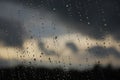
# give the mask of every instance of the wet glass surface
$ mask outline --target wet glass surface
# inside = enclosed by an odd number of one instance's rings
[[[118,0],[0,0],[0,80],[36,80],[34,79],[41,80],[51,80],[49,79],[56,80],[119,80],[120,76],[120,34],[120,1]]]

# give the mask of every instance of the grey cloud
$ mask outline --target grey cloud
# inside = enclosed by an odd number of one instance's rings
[[[119,40],[120,38],[120,33],[119,29],[120,23],[119,24],[120,18],[120,2],[116,0],[87,0],[89,1],[83,0],[56,0],[58,1],[54,0],[20,0],[3,0],[1,1],[12,2],[16,3],[25,5],[27,7],[35,8],[33,7],[35,7],[39,9],[39,5],[42,6],[44,6],[45,9],[46,7],[49,11],[57,13],[62,20],[68,21],[69,24],[71,23],[69,21],[74,22],[78,24],[80,23],[81,24],[73,27],[67,26],[74,29],[81,33],[89,36],[90,37],[97,39],[104,39],[104,37],[108,34],[112,35],[115,39]],[[18,32],[15,32],[15,34],[13,34],[13,30],[12,32],[10,31],[11,34],[10,35],[12,38],[17,39],[14,45],[17,45],[22,43],[22,37],[18,37],[21,39],[16,38],[18,33],[19,32],[20,32],[19,35],[20,35],[22,31],[18,31],[17,28],[13,28]],[[10,37],[6,37],[0,36],[2,41],[3,41],[8,45],[9,45],[13,44],[14,40],[10,40],[9,41]],[[29,15],[26,13],[27,14],[22,14],[25,16]],[[57,9],[54,12],[53,8]],[[5,33],[1,31],[1,34]],[[68,5],[68,8],[65,6]],[[90,22],[89,26],[88,23],[88,22]],[[22,12],[24,13],[24,9]],[[6,29],[8,29],[7,26]],[[9,16],[8,14],[7,16]],[[12,28],[10,29],[12,30]],[[6,34],[5,36],[7,36]],[[57,4],[58,3],[60,4]],[[83,21],[80,21],[81,20]],[[15,37],[12,37],[13,36]]]
[[[14,20],[9,20],[1,18],[0,19],[0,41],[3,41],[6,46],[14,46],[21,47],[23,43],[23,41],[24,29],[22,28],[20,23]]]
[[[74,43],[70,42],[67,42],[66,45],[70,50],[74,53],[78,52],[78,48],[77,47]]]
[[[54,50],[50,50],[47,48],[45,46],[43,42],[40,42],[38,46],[39,48],[44,54],[49,55],[57,55],[57,54]]]
[[[79,31],[79,32],[89,36],[96,39],[103,39],[106,35],[110,34],[111,35],[117,40],[119,40],[120,38],[120,27],[119,29],[120,23],[119,24],[120,18],[120,2],[117,0],[85,0],[43,0],[34,0],[30,1],[26,0],[12,0],[12,1],[20,3],[25,5],[29,7],[30,6],[38,7],[39,8],[38,6],[44,7],[48,9],[49,11],[57,13],[62,19],[69,22],[69,21],[77,23],[77,24],[80,23],[86,24],[84,25],[80,24],[79,26],[70,27],[77,30]],[[55,11],[52,9],[55,8]],[[67,4],[67,8],[66,6]]]
[[[0,60],[0,68],[7,66],[11,65],[10,64],[7,60],[1,59]]]
[[[106,0],[96,1],[98,0],[84,1],[80,0],[78,1],[74,1],[70,0],[72,5],[70,8],[71,8],[72,20],[73,21],[77,23],[83,23],[78,26],[71,27],[74,29],[78,30],[79,32],[89,36],[90,37],[97,39],[102,39],[106,37],[106,35],[110,34],[111,35],[116,39],[119,40],[120,38],[120,30],[119,32],[120,28],[119,29],[120,23],[119,24],[120,19],[120,5],[119,7],[120,3],[118,1],[114,0]],[[81,19],[82,21],[79,20]],[[76,7],[77,6],[79,7]]]
[[[93,47],[87,50],[89,53],[97,57],[104,58],[110,56],[108,55],[112,55],[117,58],[120,58],[120,52],[116,50],[116,49],[112,47],[108,48],[105,48],[100,46],[97,46]]]
[[[18,60],[14,59],[9,60],[8,58],[8,60],[1,58],[0,59],[0,68],[3,68],[12,67],[20,63]]]

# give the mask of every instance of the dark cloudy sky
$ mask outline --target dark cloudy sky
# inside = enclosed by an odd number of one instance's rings
[[[103,66],[109,64],[111,64],[115,67],[119,67],[120,65],[119,61],[120,57],[120,49],[119,51],[120,45],[119,41],[120,39],[120,26],[120,4],[119,0],[0,0],[0,53],[1,65],[0,66],[5,66],[4,62],[5,63],[8,62],[8,67],[12,65],[20,64],[40,66],[53,67],[59,67],[59,66],[67,68],[75,68],[77,67],[79,69],[90,68],[99,61]]]

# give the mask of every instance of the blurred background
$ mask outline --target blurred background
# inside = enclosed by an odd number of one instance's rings
[[[35,79],[42,80],[46,79],[47,80],[51,79],[54,80],[69,80],[67,79],[74,80],[81,80],[79,79],[86,80],[107,80],[105,79],[114,80],[119,80],[120,74],[120,34],[120,1],[118,0],[0,0],[0,80],[7,80],[11,79],[16,80],[16,79],[21,80]]]

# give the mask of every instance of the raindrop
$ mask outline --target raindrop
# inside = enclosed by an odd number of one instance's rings
[[[68,3],[66,6],[67,7],[69,7]]]
[[[55,39],[57,39],[57,36],[55,36]]]
[[[88,26],[90,23],[91,22],[88,22]]]
[[[53,11],[57,10],[55,9],[57,8],[53,8]]]
[[[36,61],[36,58],[34,58],[34,61]]]
[[[105,26],[107,26],[106,22],[104,25]]]

